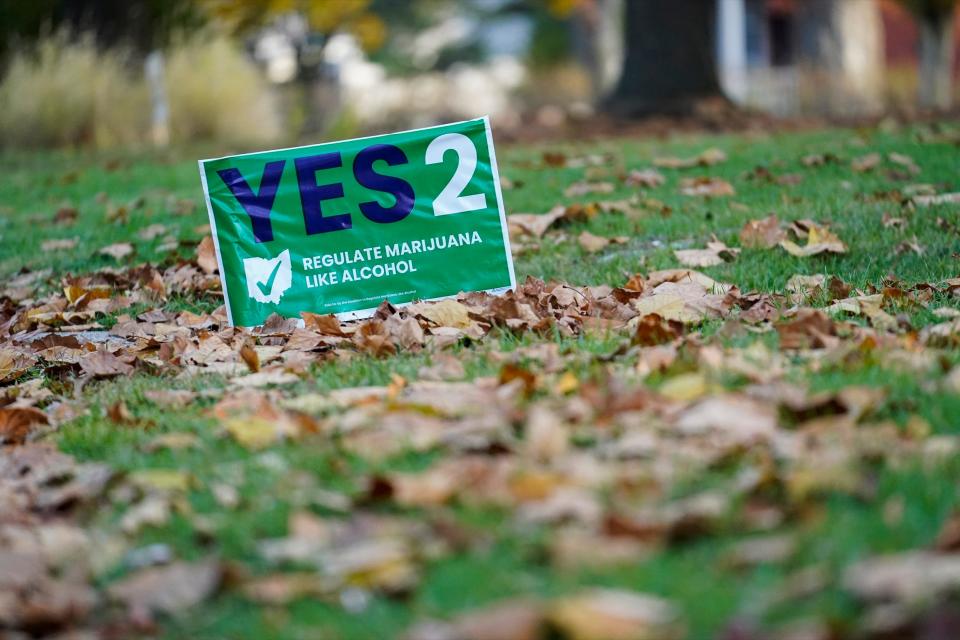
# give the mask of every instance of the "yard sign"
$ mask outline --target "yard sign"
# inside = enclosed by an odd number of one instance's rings
[[[516,285],[489,119],[482,119],[346,141],[203,160],[199,162],[230,323],[240,326],[257,326],[273,313],[296,318],[303,311],[352,317],[369,316],[384,299],[394,304],[453,296],[462,291],[502,292]]]

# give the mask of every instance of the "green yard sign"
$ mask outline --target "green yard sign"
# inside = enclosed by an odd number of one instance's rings
[[[452,296],[463,291],[501,292],[516,286],[504,209],[489,120],[485,118],[422,129],[324,144],[202,160],[199,164],[222,281],[227,311],[232,325],[257,326],[273,313],[298,318],[303,311],[352,317],[368,316],[384,299],[394,304]]]

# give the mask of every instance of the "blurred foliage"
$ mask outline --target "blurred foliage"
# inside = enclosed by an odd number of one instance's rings
[[[104,147],[134,143],[141,139],[148,126],[149,100],[146,88],[141,78],[133,76],[125,67],[123,54],[117,49],[106,51],[99,50],[89,37],[72,41],[61,34],[39,41],[35,54],[19,52],[12,56],[7,73],[0,84],[0,140],[4,145],[30,147],[81,146]]]
[[[958,0],[898,0],[899,3],[917,16],[929,20],[936,20],[949,17],[958,4]]]
[[[311,31],[317,34],[328,37],[338,32],[352,33],[364,49],[369,52],[378,50],[387,43],[388,29],[387,25],[412,13],[407,3],[384,0],[199,0],[201,7],[210,17],[233,33],[242,33],[265,25],[287,14],[297,12],[304,16]]]
[[[268,82],[252,60],[246,55],[235,40],[222,35],[212,37],[208,34],[202,34],[176,43],[169,52],[165,78],[170,114],[171,139],[176,142],[189,142],[197,140],[214,140],[243,146],[268,144],[281,138],[284,132],[273,95],[268,88]]]
[[[196,0],[0,0],[0,60],[16,48],[33,44],[55,33],[64,32],[92,37],[95,45],[100,48],[122,47],[142,53],[166,45],[174,34],[195,29],[201,26],[205,20]]]
[[[128,53],[120,48],[103,49],[95,46],[89,36],[72,39],[60,34],[39,40],[33,50],[14,52],[0,86],[0,147],[114,147],[145,144],[150,128],[150,97],[143,75],[128,68]],[[281,138],[284,132],[273,98],[261,73],[233,39],[203,33],[187,38],[175,38],[168,55],[166,82],[172,140],[179,142],[210,140],[242,146],[269,144]]]

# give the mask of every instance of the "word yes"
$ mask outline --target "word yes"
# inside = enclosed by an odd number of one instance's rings
[[[388,193],[395,197],[394,206],[386,207],[374,201],[359,203],[360,212],[374,223],[387,224],[402,221],[413,209],[417,197],[410,183],[400,178],[379,173],[374,168],[375,162],[382,161],[391,166],[407,164],[409,159],[401,148],[389,144],[375,144],[362,149],[353,160],[352,170],[356,182],[367,189]],[[306,234],[310,235],[352,229],[352,214],[323,215],[322,201],[345,197],[341,182],[319,184],[316,176],[321,170],[341,167],[343,163],[340,151],[293,159],[295,168]],[[486,196],[482,193],[467,196],[461,195],[473,177],[477,163],[477,150],[470,138],[460,133],[446,133],[432,140],[426,149],[424,162],[428,165],[441,164],[448,151],[456,152],[459,165],[450,180],[433,202],[433,213],[437,216],[473,211],[486,208]],[[256,194],[237,168],[218,169],[218,174],[250,218],[254,237],[257,243],[273,241],[273,232],[270,217],[287,160],[265,163],[259,190]]]

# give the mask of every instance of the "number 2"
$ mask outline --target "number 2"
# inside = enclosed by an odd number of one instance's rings
[[[486,197],[483,193],[467,196],[460,195],[472,179],[477,163],[477,150],[473,143],[467,136],[457,133],[448,133],[437,137],[428,145],[425,156],[425,161],[427,165],[442,163],[447,151],[454,150],[458,156],[458,166],[450,180],[434,201],[433,208],[436,216],[472,211],[486,208]]]

